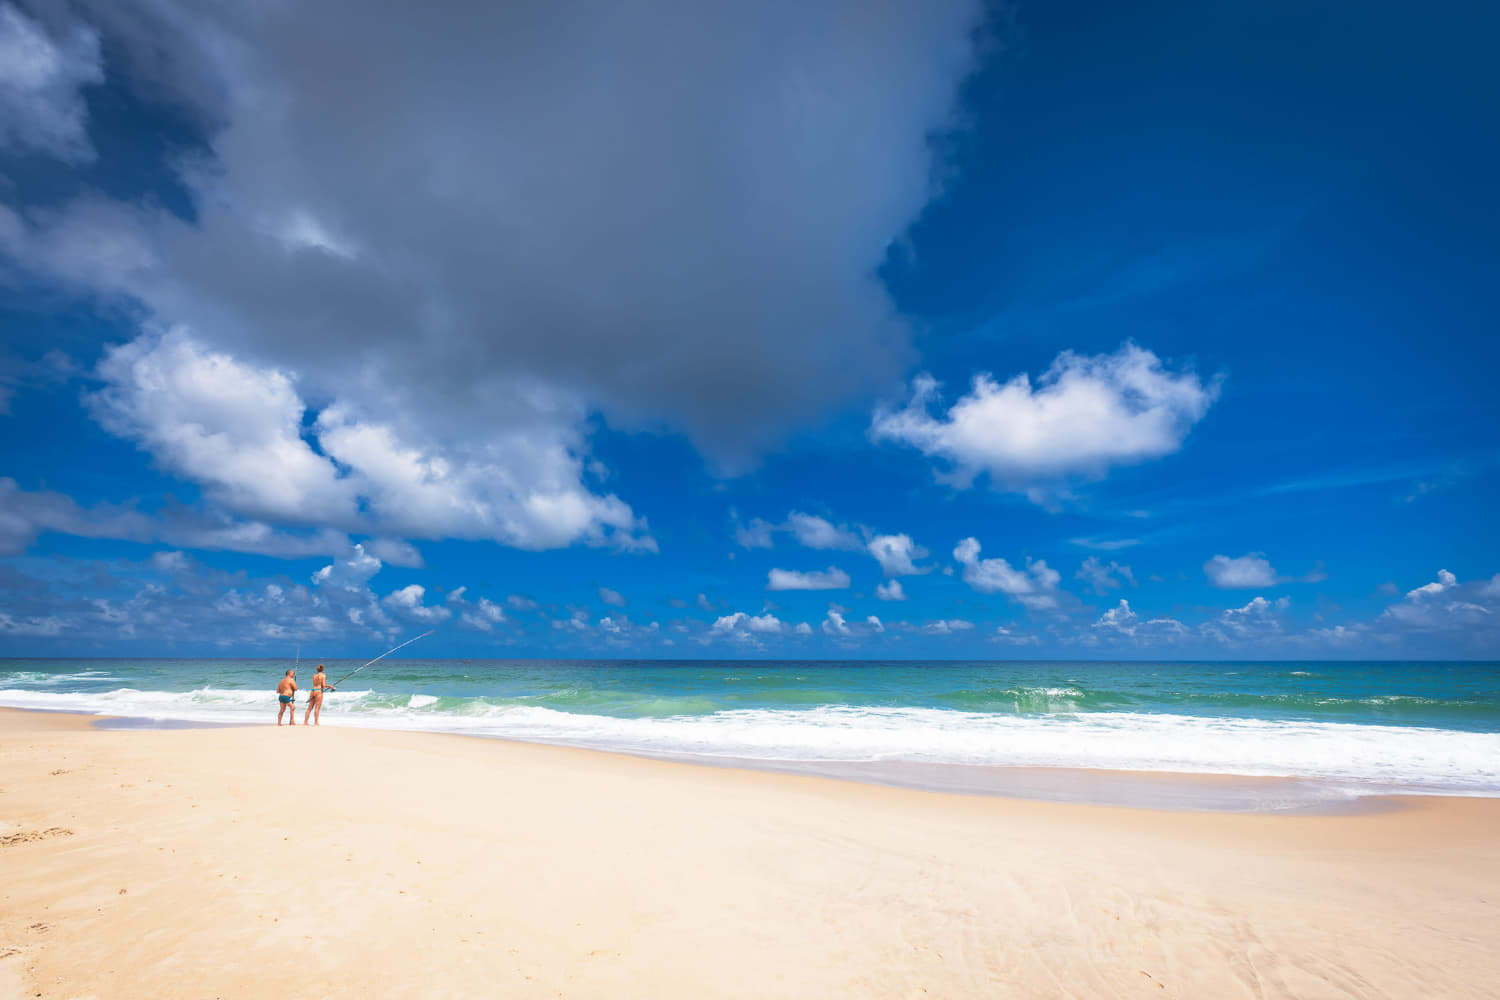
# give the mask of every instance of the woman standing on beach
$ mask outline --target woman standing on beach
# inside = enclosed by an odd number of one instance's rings
[[[308,703],[304,716],[304,725],[308,724],[307,720],[310,714],[313,719],[313,725],[319,725],[320,710],[324,694],[335,689],[328,685],[324,666],[319,664],[313,679],[313,685],[310,691]]]

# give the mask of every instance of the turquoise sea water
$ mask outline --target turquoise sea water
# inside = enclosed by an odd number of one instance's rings
[[[1416,792],[1500,796],[1500,663],[1309,662],[1299,663],[784,661],[582,661],[390,660],[373,664],[344,683],[324,704],[324,724],[463,733],[674,757],[791,763],[898,762],[927,765],[1040,766],[1302,777],[1349,794]],[[289,660],[0,660],[0,705],[104,714],[157,722],[267,723],[277,712],[273,689]],[[331,679],[354,669],[360,662],[326,661]],[[298,682],[309,687],[314,664],[302,661]]]

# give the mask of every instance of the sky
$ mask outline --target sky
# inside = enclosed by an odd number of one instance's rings
[[[1500,66],[1491,55],[1500,9],[1490,3],[1023,0],[557,3],[0,0],[0,656],[366,657],[432,629],[411,655],[497,658],[1500,659],[1500,191]]]

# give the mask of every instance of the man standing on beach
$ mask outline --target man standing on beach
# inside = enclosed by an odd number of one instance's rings
[[[288,668],[285,675],[278,684],[277,691],[279,703],[278,720],[278,726],[282,725],[282,717],[289,712],[291,725],[295,725],[295,712],[294,697],[297,687],[294,668]]]

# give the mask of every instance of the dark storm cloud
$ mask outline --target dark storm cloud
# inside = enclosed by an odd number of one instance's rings
[[[958,84],[970,67],[978,6],[974,1],[850,3],[642,3],[214,4],[164,0],[147,5],[152,33],[104,2],[65,8],[103,34],[109,70],[134,80],[144,98],[192,106],[206,126],[211,157],[183,166],[198,203],[196,225],[158,214],[126,239],[128,273],[86,280],[144,300],[163,324],[185,323],[197,338],[250,360],[304,374],[311,398],[352,395],[402,411],[436,441],[484,434],[483,423],[571,422],[573,412],[538,416],[534,400],[516,402],[515,379],[533,379],[626,425],[683,429],[710,455],[731,463],[903,371],[911,333],[874,274],[890,244],[920,212],[931,194],[932,134],[948,126]]]

